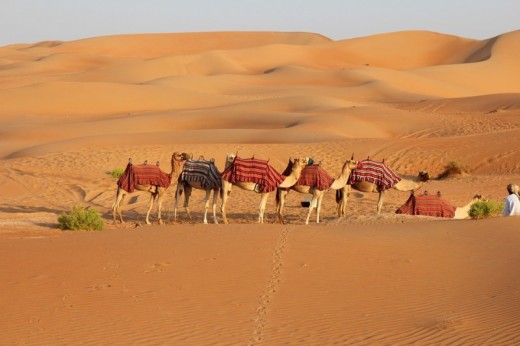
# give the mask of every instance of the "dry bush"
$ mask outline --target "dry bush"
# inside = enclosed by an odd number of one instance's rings
[[[454,161],[450,161],[446,166],[445,164],[444,170],[438,177],[438,179],[443,179],[455,176],[460,176],[468,173],[468,169],[457,161],[453,160]]]

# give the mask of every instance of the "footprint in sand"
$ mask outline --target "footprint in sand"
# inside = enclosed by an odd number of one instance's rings
[[[165,263],[156,263],[150,266],[149,269],[148,269],[144,271],[145,275],[147,273],[160,272],[164,271],[165,268],[171,265],[171,263],[167,262],[163,262]]]

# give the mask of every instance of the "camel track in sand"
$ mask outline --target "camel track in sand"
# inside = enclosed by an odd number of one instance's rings
[[[289,234],[292,228],[284,227],[281,232],[273,252],[273,261],[271,276],[261,295],[258,307],[256,309],[256,314],[254,318],[254,327],[252,335],[249,341],[248,345],[254,345],[263,341],[263,335],[265,327],[268,322],[269,307],[273,297],[278,290],[282,274],[283,266],[283,255],[287,242]]]

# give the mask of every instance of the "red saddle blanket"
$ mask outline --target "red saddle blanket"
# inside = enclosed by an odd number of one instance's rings
[[[334,180],[326,171],[317,164],[307,165],[302,171],[300,177],[295,185],[300,186],[310,186],[310,187],[321,191],[329,189],[332,184]]]
[[[383,163],[374,161],[368,159],[359,162],[358,167],[351,172],[349,179],[347,184],[351,185],[357,182],[368,182],[376,184],[381,191],[383,191],[391,188],[402,179],[396,174],[387,166]]]
[[[135,185],[146,185],[157,186],[165,188],[169,187],[171,183],[171,175],[162,171],[157,165],[147,165],[143,164],[139,165],[134,165],[129,162],[124,172],[118,180],[117,185],[124,190],[131,193],[135,191]]]
[[[455,216],[455,207],[444,199],[435,195],[422,195],[418,196],[410,195],[409,199],[395,212],[399,214],[420,215],[437,217],[452,218]]]
[[[268,161],[251,158],[247,159],[236,157],[231,165],[226,168],[222,174],[221,178],[231,183],[242,182],[251,182],[258,185],[257,192],[269,192],[273,191],[285,180],[284,176],[275,170],[272,166],[268,164]]]

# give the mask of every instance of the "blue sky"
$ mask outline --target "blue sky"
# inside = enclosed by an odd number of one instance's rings
[[[336,40],[404,30],[426,30],[476,39],[486,39],[503,33],[520,29],[520,0],[324,0],[2,0],[0,14],[0,46],[15,43],[31,43],[46,40],[72,40],[97,36],[134,33],[160,33],[214,31],[299,31],[319,33]]]

